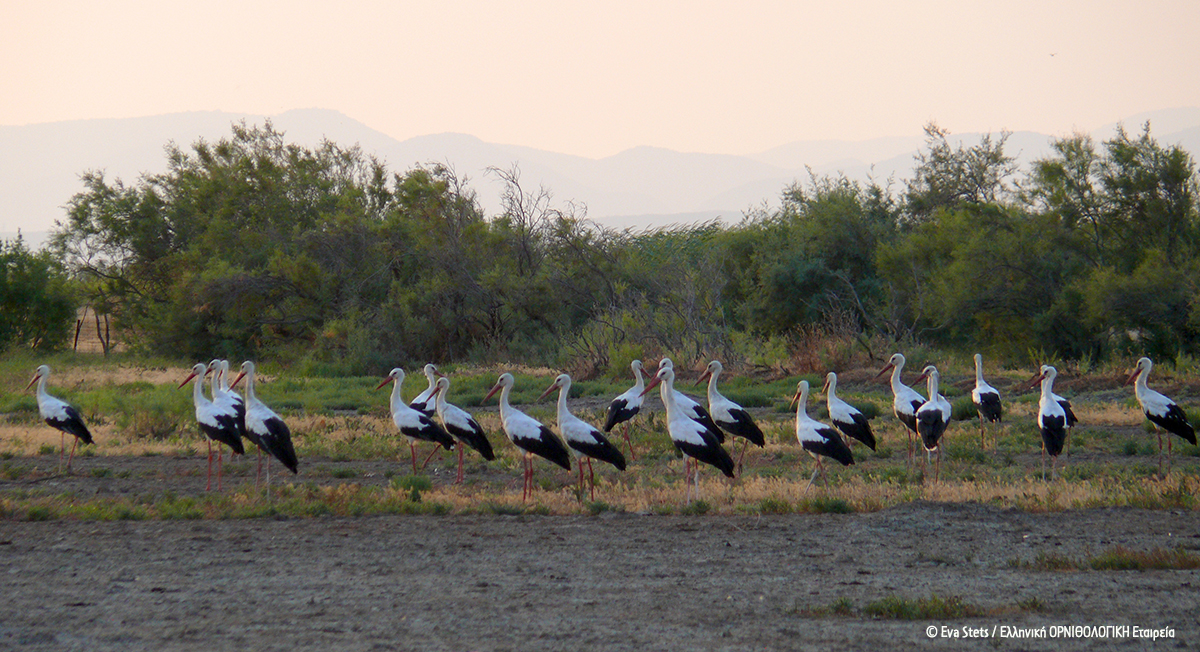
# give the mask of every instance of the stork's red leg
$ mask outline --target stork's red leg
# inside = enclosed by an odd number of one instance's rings
[[[592,462],[592,458],[588,457],[587,459],[588,463],[590,480],[590,497],[593,502],[594,500],[594,470]]]
[[[410,447],[412,467],[412,474],[415,476],[417,472],[415,448],[415,442],[410,441]]]
[[[206,478],[206,491],[211,491],[211,482],[212,460],[212,443],[211,439],[207,441],[208,447],[208,466]]]
[[[77,437],[73,444],[67,464],[67,473],[70,474],[72,465],[73,457],[77,446],[79,441]]]
[[[623,425],[623,436],[628,446],[630,454],[631,461],[636,461],[636,456],[629,432],[629,423],[627,420]]]
[[[439,450],[438,445],[435,444],[434,448],[421,466],[421,469],[424,470],[429,462],[432,458]]]

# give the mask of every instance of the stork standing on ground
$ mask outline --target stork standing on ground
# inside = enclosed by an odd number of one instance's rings
[[[810,489],[819,472],[828,487],[828,482],[823,466],[822,457],[830,457],[846,466],[854,464],[853,456],[849,447],[834,428],[810,418],[807,414],[806,409],[810,388],[807,380],[800,380],[797,386],[797,391],[792,400],[797,403],[796,422],[796,435],[801,448],[810,454],[816,462],[817,466],[805,488],[805,494]]]
[[[203,394],[203,381],[208,372],[207,366],[203,363],[196,363],[191,372],[178,386],[182,387],[194,378],[193,391],[193,399],[198,426],[206,437],[208,446],[208,463],[206,491],[211,490],[212,463],[212,441],[218,442],[217,450],[218,474],[218,491],[222,490],[223,462],[223,450],[220,444],[224,444],[230,447],[234,454],[244,454],[244,447],[236,424],[237,414],[230,408],[217,405]]]
[[[594,472],[591,460],[598,459],[611,464],[619,470],[624,471],[626,467],[626,462],[620,450],[608,441],[598,429],[570,413],[567,402],[571,385],[571,377],[565,373],[559,375],[541,395],[539,401],[557,388],[559,392],[557,410],[558,433],[575,455],[579,470],[579,497],[582,501],[583,489],[583,467],[586,460],[589,472],[589,495],[594,501]]]
[[[485,402],[499,391],[500,416],[503,429],[513,444],[523,451],[524,469],[523,500],[527,500],[533,489],[533,462],[532,455],[538,455],[569,471],[571,470],[570,453],[564,444],[548,427],[510,405],[510,394],[515,381],[512,375],[506,372],[500,375],[496,384],[485,397]]]
[[[1065,415],[1065,437],[1063,450],[1064,454],[1069,453],[1069,437],[1070,429],[1076,425],[1077,419],[1069,400],[1051,391],[1050,398],[1061,407]],[[1022,388],[1030,388],[1039,385],[1044,374],[1050,367],[1046,365],[1042,365],[1039,370],[1038,374],[1020,386]]]
[[[433,363],[428,363],[423,368],[423,373],[428,382],[427,388],[417,395],[409,404],[409,406],[428,416],[432,417],[435,413],[436,409],[436,400],[435,396],[437,380],[444,376]]]
[[[235,424],[240,436],[251,442],[255,447],[257,460],[256,475],[256,487],[259,484],[263,468],[262,461],[262,453],[267,450],[259,439],[258,434],[249,431],[246,426],[246,406],[243,397],[232,391],[232,384],[229,380],[230,363],[223,359],[215,359],[210,362],[208,367],[211,374],[210,390],[214,404],[222,408],[231,409],[235,412]]]
[[[643,395],[661,384],[661,396],[667,415],[668,433],[674,445],[685,456],[685,483],[687,487],[687,501],[690,505],[693,484],[699,499],[698,461],[715,466],[727,477],[734,478],[734,463],[729,455],[720,444],[719,431],[715,424],[711,427],[691,418],[677,402],[678,393],[674,389],[674,373],[672,367],[668,366],[659,369],[655,377],[643,391]]]
[[[65,402],[47,393],[46,384],[51,368],[47,365],[41,365],[36,368],[34,376],[26,386],[26,390],[37,382],[36,397],[40,415],[46,424],[60,431],[60,454],[59,465],[61,469],[65,448],[65,434],[71,434],[75,437],[66,468],[69,474],[77,445],[81,441],[85,444],[93,444],[93,438],[82,416],[77,409]]]
[[[981,445],[981,449],[986,449],[986,442],[984,425],[985,421],[993,423],[1000,423],[1002,419],[1002,405],[999,391],[987,383],[983,378],[982,361],[982,355],[977,352],[974,356],[976,379],[975,386],[971,394],[979,418]]]
[[[1047,453],[1052,459],[1051,474],[1055,476],[1057,460],[1063,449],[1066,438],[1067,420],[1066,412],[1053,394],[1053,383],[1058,372],[1051,366],[1042,366],[1039,375],[1036,379],[1041,385],[1041,394],[1039,402],[1038,423],[1042,440],[1042,477],[1045,481],[1045,460]]]
[[[628,446],[631,461],[636,461],[636,456],[629,433],[629,421],[638,414],[642,405],[644,385],[643,374],[644,369],[643,364],[640,360],[634,359],[630,365],[636,380],[634,386],[615,398],[609,405],[604,430],[607,434],[618,424],[623,426],[622,435]]]
[[[239,374],[230,386],[232,390],[244,378],[246,379],[244,403],[246,407],[245,420],[247,436],[263,450],[276,459],[294,474],[298,474],[298,460],[291,438],[290,430],[282,418],[257,398],[255,391],[256,379],[256,370],[253,361],[243,361]],[[266,485],[270,485],[270,457],[268,456]]]
[[[404,402],[401,389],[405,374],[401,368],[395,368],[378,384],[376,390],[390,383],[394,383],[390,398],[390,408],[394,422],[398,430],[409,439],[413,473],[417,473],[415,445],[418,441],[432,442],[450,450],[454,448],[455,440],[427,416]],[[423,469],[437,451],[436,446],[422,465]]]
[[[488,439],[482,428],[470,414],[458,407],[447,402],[450,380],[444,376],[439,376],[436,383],[435,398],[436,413],[446,431],[458,440],[458,466],[455,484],[463,483],[463,465],[464,447],[468,446],[480,453],[485,460],[491,461],[495,459],[495,455]]]
[[[690,396],[676,390],[672,389],[674,399],[682,414],[706,427],[715,433],[719,443],[723,443],[725,439],[724,433],[712,418],[708,410]],[[668,358],[663,357],[659,362],[658,370],[671,369],[673,374],[673,362]]]
[[[940,481],[940,470],[942,455],[942,449],[940,442],[948,426],[952,416],[952,407],[948,401],[938,393],[940,375],[937,369],[932,365],[926,366],[918,380],[926,378],[929,398],[916,412],[917,430],[926,451],[926,463],[932,451],[937,450],[937,463],[935,475],[935,481]]]
[[[876,441],[868,419],[858,409],[836,396],[836,390],[838,378],[836,372],[828,372],[824,387],[827,398],[827,405],[831,422],[847,438],[845,443],[849,444],[851,439],[856,440],[869,447],[873,452],[876,448]]]
[[[1162,430],[1180,437],[1194,446],[1197,442],[1194,430],[1184,410],[1172,400],[1160,393],[1147,387],[1147,378],[1153,366],[1152,361],[1147,357],[1142,357],[1137,362],[1135,369],[1124,384],[1135,383],[1135,395],[1141,405],[1148,420],[1153,423],[1158,437],[1159,459],[1159,473],[1162,474]],[[1168,471],[1170,467],[1170,458],[1172,451],[1172,439],[1168,436]]]
[[[874,378],[878,378],[890,370],[892,371],[890,382],[894,397],[893,404],[894,414],[905,428],[908,436],[908,463],[911,467],[914,451],[914,436],[919,434],[917,430],[916,412],[927,400],[910,387],[902,383],[901,377],[905,362],[905,357],[899,353],[891,355],[888,363]]]
[[[747,446],[751,442],[760,447],[765,447],[765,437],[763,432],[744,408],[720,394],[717,388],[718,379],[723,370],[723,366],[719,361],[713,360],[707,366],[705,371],[697,381],[698,384],[708,378],[707,388],[708,410],[714,422],[723,430],[733,436],[743,438],[743,444],[736,467],[740,471]]]

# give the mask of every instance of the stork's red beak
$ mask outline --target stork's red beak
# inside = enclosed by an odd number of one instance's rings
[[[700,376],[696,382],[695,382],[694,386],[698,386],[707,379],[711,377],[711,372],[706,370],[706,372]]]
[[[246,372],[242,371],[234,380],[230,385],[230,390],[234,389],[243,377],[246,376]]]
[[[651,381],[644,389],[642,393],[638,396],[643,396],[650,391],[655,387],[661,383],[661,378],[656,375]]]
[[[557,386],[557,382],[552,382],[552,384],[539,396],[537,400],[541,400],[551,393]]]
[[[33,386],[40,377],[40,374],[35,374],[31,380],[27,385],[25,389],[27,390],[28,389]]]
[[[393,380],[391,376],[388,377],[384,379],[377,385],[376,390],[383,387],[389,383]]]
[[[502,385],[498,382],[489,392],[484,398],[483,401],[487,401],[501,389]]]
[[[193,372],[187,376],[179,385],[180,388],[186,385],[190,381],[197,376],[196,372]]]
[[[1141,372],[1141,368],[1137,368],[1127,379],[1123,384],[1124,387],[1134,382]]]
[[[887,372],[894,368],[894,364],[888,363],[872,380],[878,379]]]

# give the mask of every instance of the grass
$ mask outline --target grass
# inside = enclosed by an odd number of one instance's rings
[[[539,461],[532,507],[519,501],[520,455],[503,437],[493,398],[484,409],[476,407],[495,380],[497,370],[458,373],[447,367],[454,378],[450,399],[473,412],[491,438],[499,459],[487,463],[469,456],[467,485],[451,488],[424,475],[408,476],[410,449],[386,412],[387,394],[375,377],[301,377],[266,368],[258,394],[288,420],[304,473],[328,485],[276,494],[267,506],[226,504],[212,497],[160,499],[126,509],[125,518],[168,518],[403,513],[443,510],[454,513],[597,514],[608,511],[673,515],[831,513],[869,512],[912,501],[973,502],[1032,511],[1129,506],[1153,509],[1200,509],[1200,447],[1177,445],[1172,476],[1157,478],[1157,442],[1142,431],[1145,420],[1124,389],[1072,397],[1084,425],[1070,433],[1070,455],[1059,465],[1059,480],[1041,481],[1033,395],[1011,396],[1002,425],[986,429],[995,445],[981,451],[975,416],[952,424],[945,439],[940,483],[907,462],[907,439],[891,415],[888,385],[842,373],[842,397],[872,416],[880,450],[854,446],[855,467],[827,464],[828,483],[806,488],[814,462],[796,446],[789,400],[797,377],[763,380],[735,373],[722,378],[722,392],[756,409],[768,446],[749,450],[744,471],[731,483],[706,467],[702,471],[702,499],[685,506],[681,461],[666,435],[661,410],[654,404],[635,419],[632,434],[639,457],[624,474],[598,464],[596,502],[583,501],[574,491],[574,477]],[[189,391],[176,385],[187,373],[185,363],[118,356],[107,362],[86,356],[52,356],[51,391],[78,405],[93,425],[98,444],[79,448],[76,473],[120,480],[130,475],[104,459],[109,456],[192,457],[205,454],[205,444],[195,426]],[[40,422],[31,393],[23,389],[36,362],[25,353],[0,356],[0,409],[0,479],[33,484],[51,475],[57,462],[59,435]],[[76,506],[97,501],[97,511],[63,507],[50,496],[20,496],[8,489],[0,491],[9,517],[116,518],[120,510],[103,506],[108,497],[70,498]],[[602,420],[607,397],[623,392],[632,381],[622,376],[574,384],[574,407],[576,414],[595,423]],[[532,403],[553,377],[551,370],[522,370],[513,400],[534,417],[553,423],[553,400]],[[362,486],[344,505],[332,499],[339,488],[372,483],[360,462],[393,461],[380,473],[390,481],[384,486]],[[411,397],[424,387],[424,379],[411,373],[404,394]],[[960,387],[953,399],[957,411],[971,399]],[[822,396],[810,398],[809,414],[824,411]],[[807,376],[817,388],[823,379]]]
[[[1031,561],[1011,560],[1010,567],[1046,572],[1099,571],[1192,570],[1200,567],[1200,555],[1181,548],[1156,548],[1144,551],[1134,550],[1124,546],[1115,546],[1096,554],[1077,558],[1064,555],[1040,553]]]

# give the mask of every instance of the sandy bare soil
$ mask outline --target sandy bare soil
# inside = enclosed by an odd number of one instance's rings
[[[566,650],[953,649],[1084,649],[1099,645],[1143,649],[1148,642],[1134,639],[1002,640],[929,640],[927,626],[1129,625],[1174,628],[1175,638],[1157,643],[1162,649],[1200,645],[1200,574],[1194,570],[1049,572],[1023,568],[1013,560],[1033,560],[1040,553],[1083,557],[1120,545],[1136,550],[1200,546],[1200,513],[1114,509],[1035,514],[968,504],[914,503],[874,513],[840,515],[730,516],[661,516],[609,513],[594,516],[415,516],[238,521],[0,522],[0,650]],[[913,598],[960,596],[985,615],[942,623],[868,618],[860,612],[866,604],[890,596]],[[841,598],[854,607],[854,616],[831,615],[826,609]]]

